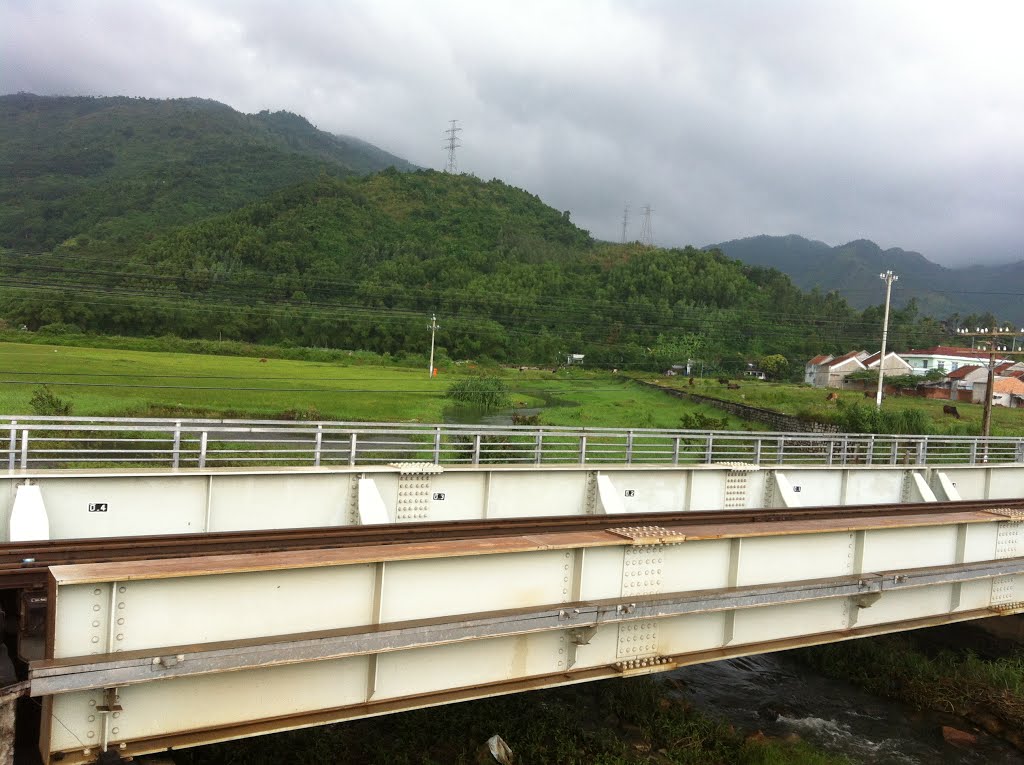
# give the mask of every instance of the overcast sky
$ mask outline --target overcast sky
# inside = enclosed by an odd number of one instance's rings
[[[710,243],[759,234],[799,234],[835,245],[860,237],[918,252],[945,265],[1024,259],[1024,1],[744,0],[600,2],[596,0],[108,0],[0,0],[0,92],[213,98],[246,112],[285,109],[304,115],[321,129],[358,136],[423,166],[442,169],[446,160],[443,131],[454,117],[462,127],[459,169],[486,179],[499,178],[537,194],[599,238],[619,240],[624,204],[631,206],[631,239],[640,236],[640,207],[651,204],[654,242],[664,246]]]

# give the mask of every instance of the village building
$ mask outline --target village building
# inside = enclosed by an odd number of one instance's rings
[[[934,370],[938,370],[944,373],[955,371],[963,365],[987,365],[989,358],[988,352],[974,349],[948,346],[934,346],[929,348],[910,350],[900,354],[903,359],[911,366],[913,374],[923,376]],[[1000,363],[1005,362],[1004,358],[1000,359]]]
[[[913,373],[913,367],[899,355],[895,352],[888,352],[885,357],[884,364],[882,364],[883,373],[884,377],[901,376],[909,375]],[[876,352],[861,361],[867,370],[877,370],[879,366],[879,362],[880,352]]]
[[[973,364],[968,364],[960,366],[941,380],[919,386],[920,393],[926,398],[943,399],[966,402],[971,402],[973,398],[973,387],[976,382],[980,381],[984,382],[987,378],[988,371],[987,367]]]
[[[994,406],[1017,408],[1024,406],[1024,380],[1016,377],[997,377],[993,386],[992,402]],[[987,386],[987,379],[975,383],[973,387],[973,403],[984,403]]]
[[[821,354],[809,360],[805,365],[805,371],[804,382],[814,387],[819,367],[834,358],[831,354]]]
[[[851,373],[866,370],[861,360],[867,358],[869,354],[865,351],[852,351],[822,364],[818,368],[814,383],[816,387],[837,388],[844,387],[846,379]]]

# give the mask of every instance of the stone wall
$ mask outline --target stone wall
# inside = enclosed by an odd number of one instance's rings
[[[653,383],[637,381],[646,386],[660,390],[669,395],[714,407],[744,420],[764,424],[774,431],[784,432],[839,433],[840,429],[835,425],[804,420],[798,417],[747,405],[722,400],[681,390],[664,387]]]

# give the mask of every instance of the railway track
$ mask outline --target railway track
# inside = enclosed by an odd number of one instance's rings
[[[716,524],[726,527],[742,523],[848,519],[854,521],[880,517],[896,517],[998,509],[1024,513],[1024,499],[809,507],[786,509],[754,509],[588,516],[557,516],[410,524],[328,527],[173,535],[60,540],[0,544],[0,590],[40,587],[46,584],[48,567],[57,565],[206,556],[243,553],[277,552],[477,538],[565,532],[600,531],[629,526],[657,525],[682,530],[689,526]]]

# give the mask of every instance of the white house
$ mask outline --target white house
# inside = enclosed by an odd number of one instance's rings
[[[934,346],[929,348],[912,350],[899,354],[910,365],[914,374],[923,376],[936,369],[944,373],[948,373],[956,370],[961,366],[969,364],[987,365],[989,360],[987,351],[946,346]]]
[[[842,388],[848,375],[858,371],[863,371],[865,367],[862,360],[868,357],[867,351],[853,351],[830,360],[818,366],[818,370],[814,383],[816,387]]]
[[[804,382],[809,385],[815,386],[819,366],[835,358],[829,354],[822,354],[810,359],[805,365],[805,373]]]
[[[882,364],[883,372],[885,377],[907,375],[911,374],[913,370],[911,365],[895,352],[888,352],[885,357],[884,364]],[[877,370],[879,367],[879,362],[880,352],[876,352],[861,361],[867,370]]]

